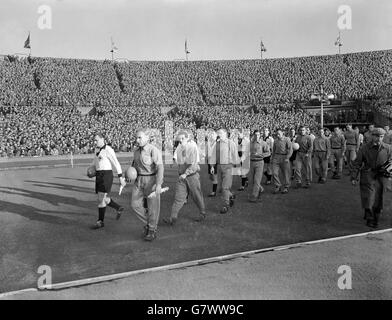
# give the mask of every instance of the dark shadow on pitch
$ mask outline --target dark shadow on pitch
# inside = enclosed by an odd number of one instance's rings
[[[82,192],[86,193],[90,193],[94,192],[94,185],[91,186],[93,187],[81,187],[72,185],[56,183],[40,181],[29,180],[24,182],[33,183],[34,186],[40,187],[53,188],[70,191]]]
[[[60,217],[49,215],[53,213],[58,214],[70,214],[70,212],[55,212],[47,210],[42,210],[25,204],[21,204],[10,202],[0,200],[0,206],[2,209],[2,211],[8,212],[22,216],[30,220],[38,221],[52,224],[63,225],[73,225],[76,223],[71,220]]]
[[[53,177],[56,179],[70,180],[84,182],[94,182],[94,180],[92,179],[79,179],[75,178],[63,177]]]
[[[95,207],[95,202],[91,201],[77,200],[71,197],[67,197],[55,194],[50,193],[46,193],[35,191],[29,189],[13,188],[0,187],[0,191],[5,194],[15,195],[15,191],[21,193],[20,196],[28,197],[31,198],[41,200],[53,205],[58,206],[64,204],[76,206],[86,208],[91,208]]]

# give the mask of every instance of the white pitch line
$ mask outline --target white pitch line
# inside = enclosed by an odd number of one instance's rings
[[[279,251],[327,242],[342,240],[364,236],[371,235],[381,234],[389,232],[392,232],[392,228],[382,229],[384,230],[371,231],[363,233],[349,235],[323,239],[296,243],[288,245],[277,246],[268,248],[247,251],[231,254],[196,260],[174,264],[121,273],[114,274],[97,277],[89,278],[43,286],[37,289],[34,288],[0,294],[0,298],[3,296],[8,296],[30,291],[54,291],[94,284],[116,280],[140,274],[161,271],[171,270],[213,263],[247,256],[266,252]]]
[[[0,168],[0,171],[8,171],[25,170],[42,169],[61,168],[67,167],[71,167],[71,163],[61,163],[59,164],[48,164],[40,165],[24,166],[20,166],[8,167]],[[86,163],[74,163],[74,167],[88,167],[89,163],[85,162]],[[121,164],[126,164],[129,162],[124,160],[119,160],[120,165]]]
[[[21,294],[28,292],[38,292],[38,290],[34,288],[28,288],[30,289],[26,289],[14,291],[4,293],[0,293],[0,299],[3,298],[8,297],[6,296],[11,296]]]

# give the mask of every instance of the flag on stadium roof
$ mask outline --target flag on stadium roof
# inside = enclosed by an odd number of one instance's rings
[[[24,43],[24,48],[26,48],[31,49],[30,42],[30,31],[29,34],[27,38]]]
[[[190,54],[190,51],[188,51],[187,40],[185,40],[185,52],[186,54]]]
[[[260,48],[261,52],[266,52],[267,50],[263,43],[262,39],[260,42]]]
[[[112,37],[111,38],[111,50],[110,52],[114,53],[118,51],[118,48],[115,44]]]
[[[342,46],[340,32],[339,33],[335,42],[335,46]]]

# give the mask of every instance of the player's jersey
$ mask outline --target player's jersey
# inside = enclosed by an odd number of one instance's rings
[[[110,146],[106,145],[105,145],[101,148],[97,148],[93,163],[97,171],[109,170],[113,170],[113,166],[120,177],[122,175],[122,171],[121,166],[118,161],[114,151]]]
[[[195,148],[196,152],[196,162],[199,163],[200,163],[200,154],[198,146],[195,141],[192,140],[188,142],[189,148]],[[173,158],[176,163],[178,163],[178,157],[179,159],[178,153],[182,150],[181,145],[182,144],[178,144],[175,150]]]

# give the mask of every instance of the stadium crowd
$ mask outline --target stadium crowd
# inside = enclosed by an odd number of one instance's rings
[[[39,106],[52,105],[75,105],[112,106],[143,105],[147,106],[230,105],[255,105],[273,103],[291,103],[295,101],[308,101],[311,95],[322,83],[326,92],[333,93],[340,99],[357,99],[376,96],[380,90],[392,83],[392,50],[335,55],[257,60],[165,62],[121,62],[31,57],[23,60],[11,59],[0,62],[0,104],[8,106],[25,105]]]
[[[1,157],[35,156],[93,152],[93,132],[102,131],[116,151],[129,151],[133,145],[133,134],[138,127],[157,128],[163,135],[165,131],[165,121],[172,120],[175,128],[186,127],[194,131],[198,128],[216,128],[220,127],[253,129],[267,127],[273,132],[278,128],[290,129],[303,125],[315,128],[317,120],[293,105],[296,101],[308,101],[311,94],[322,84],[326,92],[334,93],[340,99],[376,98],[381,88],[389,87],[392,82],[392,50],[337,55],[261,60],[168,62],[122,62],[30,57],[26,59],[17,59],[10,56],[0,63],[0,153]],[[82,115],[79,110],[81,106],[96,107],[93,114]],[[377,110],[390,114],[390,104],[376,104]],[[162,113],[162,107],[174,110]],[[344,122],[345,114],[337,120]]]
[[[387,101],[385,100],[381,100],[376,102],[375,102],[374,106],[377,111],[381,113],[384,117],[389,118],[390,121],[392,121],[392,102],[391,100]]]
[[[153,128],[159,130],[166,144],[173,145],[172,137],[165,137],[165,121],[172,121],[175,131],[181,128],[189,128],[196,137],[196,128],[218,128],[222,126],[234,129],[253,129],[269,126],[273,131],[278,127],[290,128],[305,124],[311,127],[316,125],[313,119],[301,109],[285,106],[287,109],[278,109],[271,105],[244,111],[241,107],[221,106],[205,108],[200,106],[179,108],[176,113],[162,113],[160,108],[156,107],[146,108],[140,106],[131,108],[115,107],[108,108],[98,107],[96,113],[92,115],[82,115],[76,107],[61,106],[53,107],[2,107],[0,114],[1,128],[2,134],[0,138],[0,156],[5,157],[55,155],[68,154],[72,152],[76,154],[94,153],[93,137],[95,132],[102,132],[115,151],[130,151],[134,145],[134,134],[137,128],[144,127]]]

